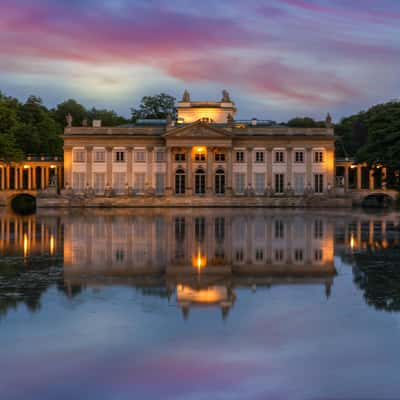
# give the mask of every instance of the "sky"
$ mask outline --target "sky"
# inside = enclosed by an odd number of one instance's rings
[[[310,116],[322,120],[329,111],[336,120],[382,102],[400,98],[399,64],[400,60],[400,0],[233,0],[227,1],[201,0],[142,0],[0,0],[0,91],[23,100],[31,94],[39,95],[47,106],[52,107],[68,98],[75,98],[86,106],[107,107],[129,117],[130,108],[138,105],[142,96],[166,92],[180,99],[184,90],[188,89],[193,100],[220,100],[222,90],[227,88],[238,109],[238,118],[259,118],[283,121],[296,116]]]

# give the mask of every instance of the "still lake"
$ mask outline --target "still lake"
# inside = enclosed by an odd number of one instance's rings
[[[317,211],[249,209],[46,210],[31,216],[17,216],[5,209],[0,210],[0,397],[5,400],[29,399],[46,400],[94,399],[99,400],[150,399],[174,399],[373,400],[399,399],[400,395],[400,214],[396,212],[379,213],[360,210],[323,210]]]

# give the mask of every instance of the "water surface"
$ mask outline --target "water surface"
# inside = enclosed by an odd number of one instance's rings
[[[100,399],[289,399],[310,400],[399,399],[400,346],[400,288],[399,213],[378,214],[359,211],[222,210],[190,209],[153,210],[104,210],[42,211],[37,215],[20,217],[0,208],[0,391],[2,399]]]

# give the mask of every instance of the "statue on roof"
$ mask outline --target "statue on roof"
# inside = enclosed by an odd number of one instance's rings
[[[187,89],[186,88],[183,94],[182,101],[183,102],[190,102],[190,95]]]
[[[332,126],[332,118],[329,112],[326,117],[325,124],[327,128],[331,128]]]
[[[220,101],[225,102],[231,102],[230,96],[228,91],[227,90],[223,90],[222,93],[222,100]]]
[[[72,116],[69,112],[67,116],[66,115],[66,120],[68,128],[71,128],[72,126],[73,117]]]

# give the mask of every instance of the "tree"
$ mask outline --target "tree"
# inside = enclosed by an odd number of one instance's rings
[[[287,126],[291,127],[304,128],[321,128],[325,127],[325,122],[321,121],[316,121],[313,119],[309,117],[305,117],[301,118],[299,116],[288,121]]]
[[[72,98],[68,100],[63,102],[57,105],[56,109],[52,110],[52,115],[54,119],[59,125],[62,129],[67,125],[66,120],[66,115],[71,114],[73,118],[73,126],[81,126],[83,121],[83,120],[87,118],[88,113],[85,107]]]
[[[151,96],[144,96],[142,99],[138,109],[131,108],[132,117],[132,121],[136,121],[138,119],[164,119],[170,114],[174,119],[175,115],[175,98],[165,93],[162,93],[157,95]]]
[[[92,122],[94,120],[101,120],[103,126],[116,126],[125,124],[129,121],[127,119],[123,117],[118,115],[114,110],[100,109],[93,108],[87,112],[87,114],[88,122]]]

